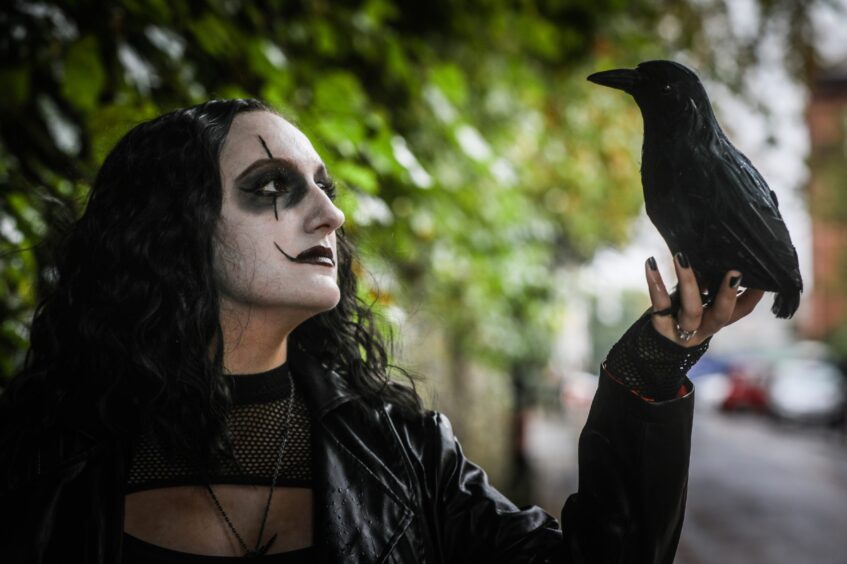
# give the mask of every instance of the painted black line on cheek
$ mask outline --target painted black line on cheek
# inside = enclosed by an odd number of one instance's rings
[[[290,260],[294,262],[297,262],[295,258],[290,256],[281,249],[278,244],[274,241],[274,244],[279,251],[286,257]]]
[[[274,159],[274,158],[267,145],[265,141],[261,136],[262,135],[257,135],[260,141],[263,148],[270,159]]]

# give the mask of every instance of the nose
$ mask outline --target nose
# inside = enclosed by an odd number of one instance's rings
[[[341,227],[345,220],[345,215],[334,203],[324,191],[316,185],[311,188],[315,191],[314,202],[314,207],[311,214],[306,223],[306,229],[309,231],[323,231],[327,233],[331,233]]]

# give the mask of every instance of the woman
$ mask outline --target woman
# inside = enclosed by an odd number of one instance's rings
[[[602,370],[600,386],[580,442],[580,487],[564,506],[561,524],[537,507],[518,508],[488,484],[484,472],[465,458],[445,416],[423,409],[414,388],[390,380],[385,347],[368,309],[357,299],[351,247],[343,235],[344,214],[334,205],[333,181],[306,136],[272,110],[256,100],[219,100],[160,116],[131,130],[107,157],[92,188],[86,211],[56,250],[55,286],[35,312],[25,366],[0,399],[0,560],[4,562],[199,562],[258,557],[266,561],[365,562],[671,562],[678,542],[684,508],[693,397],[685,372],[705,351],[712,334],[750,312],[762,295],[753,290],[736,297],[740,273],[730,271],[716,303],[704,311],[694,276],[681,253],[675,260],[682,306],[677,318],[670,315],[670,299],[651,257],[645,269],[655,315],[644,314],[610,352]]]

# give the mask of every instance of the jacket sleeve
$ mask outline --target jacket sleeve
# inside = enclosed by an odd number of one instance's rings
[[[598,390],[579,440],[579,491],[568,499],[562,511],[562,526],[568,550],[574,562],[647,563],[663,564],[673,562],[683,521],[686,500],[694,399],[693,385],[686,376],[683,384],[687,392],[679,398],[661,402],[645,401],[601,372]]]
[[[122,499],[103,495],[107,488],[116,487],[117,475],[111,462],[116,456],[105,456],[108,445],[95,442],[88,433],[66,430],[62,432],[51,433],[30,441],[22,448],[4,450],[0,467],[0,559],[3,564],[45,564],[59,562],[81,562],[92,563],[112,561],[114,535],[105,535],[104,530],[114,532],[115,525],[122,525],[119,512],[113,510]]]
[[[65,493],[73,481],[80,474],[85,464],[83,460],[59,472],[52,472],[41,475],[15,490],[0,491],[0,506],[2,510],[0,517],[0,562],[12,564],[38,564],[59,561],[52,559],[57,555],[50,553],[50,547],[54,537],[63,531],[55,531],[62,525],[58,517],[64,504]]]
[[[437,550],[442,561],[535,562],[587,564],[614,563],[662,564],[672,562],[678,541],[684,513],[693,408],[693,385],[686,379],[687,394],[678,399],[654,403],[646,402],[601,373],[598,390],[579,442],[579,491],[568,498],[562,511],[562,529],[554,518],[536,506],[518,508],[491,485],[482,469],[466,459],[446,417],[435,412],[431,421],[437,433],[438,474],[429,480],[431,499],[436,505]]]

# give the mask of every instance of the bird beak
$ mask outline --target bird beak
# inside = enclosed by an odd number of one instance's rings
[[[639,74],[637,70],[633,69],[616,69],[614,70],[604,71],[592,74],[587,77],[587,80],[605,86],[621,90],[631,94],[639,79]]]

